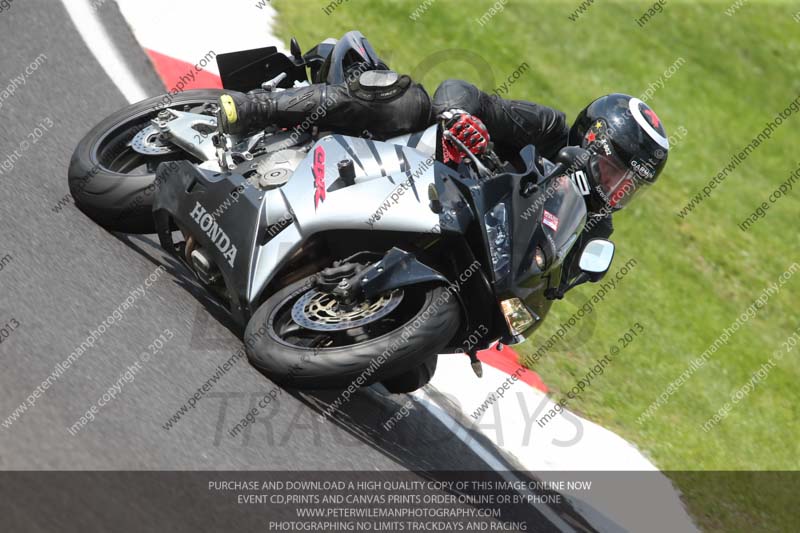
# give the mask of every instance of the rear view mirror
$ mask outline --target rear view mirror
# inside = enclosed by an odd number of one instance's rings
[[[610,241],[603,239],[592,239],[584,248],[579,263],[579,267],[582,271],[591,275],[603,275],[609,268],[613,259],[615,249],[615,245]]]

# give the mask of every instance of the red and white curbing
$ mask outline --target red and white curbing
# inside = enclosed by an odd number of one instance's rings
[[[194,70],[196,65],[211,52],[215,54],[272,46],[276,46],[279,51],[287,52],[284,43],[275,37],[272,29],[277,14],[269,3],[256,0],[232,0],[222,3],[211,0],[117,0],[120,10],[130,25],[136,38],[150,57],[168,89],[176,87],[181,77]],[[203,68],[202,80],[193,80],[182,89],[221,87],[216,61],[212,61]],[[232,20],[231,31],[224,31],[228,19]]]
[[[505,476],[503,463],[497,459],[501,451],[522,469],[536,472],[542,480],[559,480],[558,471],[657,471],[656,467],[631,444],[612,432],[565,409],[541,427],[536,420],[556,406],[546,394],[547,388],[537,374],[520,367],[516,353],[506,346],[499,351],[493,349],[482,352],[479,356],[484,363],[484,377],[477,379],[463,353],[440,355],[437,371],[430,385],[412,394],[416,401],[444,423],[493,468]],[[209,55],[273,45],[285,52],[284,44],[271,32],[277,14],[267,1],[233,0],[222,5],[213,0],[115,0],[137,39],[151,59],[168,90],[221,87],[216,61],[207,61]],[[698,531],[687,514],[670,480],[659,475],[648,487],[647,512],[632,512],[631,501],[643,502],[638,486],[622,487],[611,495],[606,490],[563,494],[601,531],[616,531],[622,528],[633,531]],[[62,0],[80,33],[95,56],[130,102],[146,97],[105,32],[88,0]],[[570,527],[545,506],[538,509],[569,531]],[[236,19],[236,31],[224,32],[226,16]],[[492,442],[497,449],[488,449],[475,438],[476,432]],[[473,417],[484,403],[485,411]]]

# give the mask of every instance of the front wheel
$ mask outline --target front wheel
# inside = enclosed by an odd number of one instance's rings
[[[401,374],[383,381],[382,383],[388,391],[394,394],[408,393],[419,389],[429,383],[435,372],[438,360],[438,354],[427,359],[421,364]]]
[[[344,307],[331,296],[315,289],[312,276],[288,286],[274,294],[260,306],[247,325],[245,336],[248,357],[252,365],[278,383],[305,389],[346,388],[353,384],[361,386],[401,376],[423,365],[446,347],[457,331],[460,320],[460,311],[455,297],[447,288],[439,286],[414,286],[396,290],[375,299]]]

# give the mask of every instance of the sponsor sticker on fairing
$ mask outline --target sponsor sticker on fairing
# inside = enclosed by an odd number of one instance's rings
[[[559,218],[546,210],[543,210],[543,216],[542,223],[547,226],[551,228],[553,231],[557,231],[559,223]]]

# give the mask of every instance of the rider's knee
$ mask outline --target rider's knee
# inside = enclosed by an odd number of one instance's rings
[[[431,104],[430,97],[421,85],[412,81],[408,76],[389,71],[367,71],[350,83],[348,88],[351,95],[359,100],[371,111],[370,124],[378,134],[384,133],[393,134],[415,131],[429,126]]]

